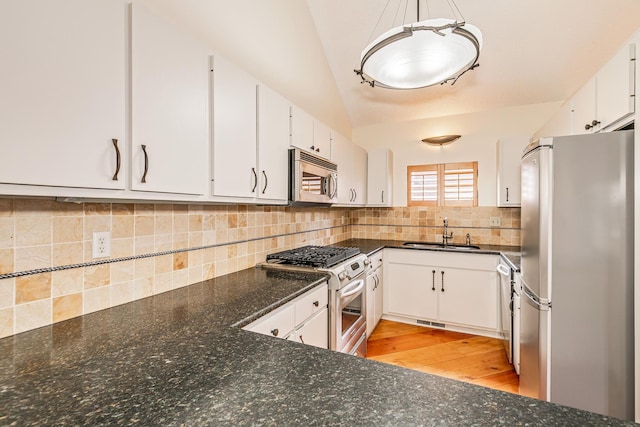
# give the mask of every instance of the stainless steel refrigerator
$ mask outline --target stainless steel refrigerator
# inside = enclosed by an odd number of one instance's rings
[[[600,134],[546,138],[532,142],[525,151],[522,160],[522,192],[521,209],[522,231],[521,355],[520,394],[632,421],[634,416],[633,313],[633,131],[620,131]]]

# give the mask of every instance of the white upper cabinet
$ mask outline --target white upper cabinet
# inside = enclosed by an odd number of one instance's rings
[[[313,117],[295,105],[291,105],[290,110],[290,145],[309,152],[315,152],[314,139],[314,121]]]
[[[309,114],[295,105],[291,105],[290,110],[290,144],[293,146],[327,159],[331,159],[331,129],[323,123],[317,120]]]
[[[331,151],[332,155],[332,161],[338,165],[338,204],[345,205],[362,205],[366,202],[367,158],[367,154],[365,150],[357,145],[352,143],[345,137],[334,132]]]
[[[259,190],[258,176],[259,172],[256,160],[257,128],[257,80],[225,59],[216,55],[212,60],[213,122],[213,195],[218,196],[243,197],[250,198],[257,197]]]
[[[521,172],[520,168],[522,153],[529,141],[527,137],[510,137],[500,139],[497,143],[496,152],[497,150],[497,207],[515,207],[520,206],[521,201],[520,178]]]
[[[289,104],[287,100],[265,85],[259,84],[258,90],[258,198],[286,202],[288,198],[288,160],[289,138]]]
[[[573,112],[572,101],[569,100],[563,103],[557,113],[540,129],[533,135],[533,139],[537,139],[541,137],[558,136],[572,135],[573,123]]]
[[[573,123],[572,134],[581,134],[594,132],[600,126],[592,124],[596,121],[596,77],[594,76],[571,98],[573,118]]]
[[[318,120],[314,120],[314,137],[312,149],[318,155],[323,157],[327,159],[331,159],[331,145],[332,133],[330,128],[326,125]]]
[[[204,45],[166,20],[154,14],[139,3],[133,3],[132,8],[132,50],[131,54],[132,126],[132,169],[131,186],[133,190],[204,195],[207,189],[209,144],[208,131],[209,77],[208,50]]]
[[[0,172],[0,183],[109,189],[125,189],[127,150],[125,127],[125,45],[126,7],[122,1],[104,0],[64,0],[60,1],[40,0],[18,0],[0,3],[0,55],[2,62],[0,73],[0,140],[2,144],[2,165]]]
[[[367,181],[367,206],[392,206],[393,169],[393,153],[387,149],[376,149],[368,152]]]
[[[634,96],[635,92],[635,44],[632,44],[620,50],[599,72],[597,78],[596,96],[597,106],[597,120],[601,122],[599,126],[603,129],[619,120],[631,115],[635,110]]]

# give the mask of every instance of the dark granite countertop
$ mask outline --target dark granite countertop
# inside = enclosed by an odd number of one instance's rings
[[[0,425],[185,425],[348,425],[352,426],[415,425],[477,425],[544,426],[627,425],[631,423],[469,384],[244,331],[231,324],[245,324],[272,308],[280,305],[322,282],[326,276],[320,273],[289,273],[252,268],[120,306],[0,340]]]
[[[495,245],[479,245],[481,249],[462,252],[459,250],[448,248],[431,248],[427,249],[410,247],[402,245],[407,241],[369,239],[350,239],[334,244],[336,246],[359,247],[361,252],[370,255],[384,248],[396,248],[412,250],[418,250],[443,251],[459,253],[499,254],[506,260],[515,271],[520,271],[520,247]]]

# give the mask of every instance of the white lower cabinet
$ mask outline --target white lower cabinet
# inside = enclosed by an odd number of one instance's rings
[[[243,328],[250,331],[298,342],[323,348],[328,348],[328,284],[324,283],[262,317]]]
[[[366,334],[369,338],[373,331],[381,319],[383,311],[383,283],[382,264],[383,260],[382,251],[371,257],[370,269],[367,274],[366,285]]]
[[[394,249],[385,250],[384,266],[384,289],[383,312],[389,319],[472,332],[490,336],[498,336],[498,279],[496,271],[499,256],[487,254],[463,254],[459,253]]]

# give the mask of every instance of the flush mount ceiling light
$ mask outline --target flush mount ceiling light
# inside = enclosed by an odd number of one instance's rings
[[[394,89],[416,89],[450,82],[454,84],[464,73],[477,67],[480,50],[482,46],[482,35],[478,28],[465,22],[453,0],[447,0],[455,19],[443,18],[420,20],[420,0],[416,0],[416,22],[412,24],[403,24],[384,33],[377,38],[364,49],[361,55],[360,69],[353,71],[362,78],[362,83],[367,83],[372,87],[376,86]],[[389,0],[383,11],[382,16],[389,5]]]
[[[441,146],[449,144],[457,140],[462,136],[460,135],[441,135],[443,136],[431,137],[423,139],[422,138],[422,142],[431,145]]]

